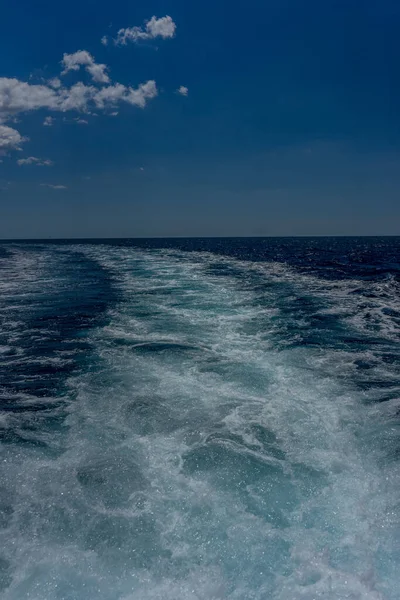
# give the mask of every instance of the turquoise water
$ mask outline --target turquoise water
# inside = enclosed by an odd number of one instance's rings
[[[397,600],[400,587],[399,486],[399,268],[398,261],[399,239],[271,241],[224,240],[48,244],[3,244],[0,270],[1,368],[0,590],[4,600],[218,599],[251,600],[341,599]]]

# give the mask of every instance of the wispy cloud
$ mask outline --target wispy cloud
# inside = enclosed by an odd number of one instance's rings
[[[184,86],[180,86],[177,90],[177,93],[184,96],[188,96],[188,88]]]
[[[102,109],[113,106],[120,101],[123,101],[139,107],[144,108],[148,100],[157,96],[158,92],[156,82],[152,80],[150,80],[145,83],[140,85],[136,88],[128,88],[121,84],[116,84],[112,86],[105,87],[98,91],[94,99],[94,101],[97,107]]]
[[[61,81],[58,77],[54,77],[54,78],[48,80],[48,82],[47,82],[49,86],[55,89],[59,89],[62,85]]]
[[[101,41],[102,45],[107,46],[108,44],[108,37],[109,36],[105,35],[101,38]]]
[[[30,157],[17,160],[17,164],[20,166],[26,165],[47,166],[53,166],[54,162],[48,159],[42,159],[35,157],[32,156]]]
[[[67,189],[67,186],[63,185],[57,185],[45,183],[41,183],[40,186],[45,187],[56,190],[63,190]]]
[[[118,45],[125,45],[129,42],[138,42],[142,40],[147,40],[159,37],[165,39],[174,37],[176,30],[176,25],[172,18],[168,15],[160,18],[153,16],[150,20],[146,22],[144,27],[139,27],[123,28],[118,31],[115,43]]]
[[[51,126],[53,125],[55,120],[54,117],[50,116],[46,116],[43,122],[44,127],[45,126]]]
[[[62,74],[63,76],[70,71],[78,71],[82,65],[91,76],[94,82],[105,84],[110,82],[110,78],[106,72],[108,68],[106,64],[97,64],[91,54],[85,50],[80,50],[72,54],[65,53],[61,62],[64,67]]]

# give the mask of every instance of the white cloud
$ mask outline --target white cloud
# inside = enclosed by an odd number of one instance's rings
[[[147,83],[141,84],[136,88],[127,87],[118,83],[112,86],[105,87],[98,91],[93,99],[97,107],[103,109],[108,106],[112,106],[121,101],[143,108],[145,107],[147,100],[156,97],[158,93],[156,82],[150,79]]]
[[[171,17],[167,15],[158,19],[155,15],[146,23],[144,28],[139,27],[123,28],[118,31],[115,43],[119,45],[125,45],[129,42],[137,42],[141,40],[153,39],[159,37],[165,39],[174,37],[176,29],[176,25]]]
[[[61,81],[58,77],[54,77],[47,82],[49,86],[55,89],[58,89],[62,86]]]
[[[184,86],[180,86],[177,90],[177,93],[184,96],[188,96],[188,88]]]
[[[70,110],[76,110],[82,112],[88,112],[88,106],[98,91],[94,86],[87,86],[81,82],[78,82],[68,89],[61,90],[58,98],[59,102],[57,109],[63,112],[66,112]]]
[[[30,165],[34,164],[38,166],[53,166],[54,162],[48,159],[41,159],[32,156],[25,159],[21,159],[17,160],[18,165],[21,166],[26,165]]]
[[[72,54],[65,53],[61,62],[64,67],[62,74],[63,76],[70,71],[78,71],[82,65],[92,77],[93,81],[97,83],[101,83],[105,84],[110,82],[110,79],[106,72],[107,68],[106,64],[97,64],[91,54],[85,50],[80,50]]]
[[[45,187],[57,190],[66,189],[67,189],[67,186],[63,185],[57,185],[45,183],[43,183],[39,184],[43,187]]]
[[[139,107],[144,108],[149,100],[157,96],[158,92],[156,82],[152,80],[139,84],[137,88],[130,87],[117,83],[99,88],[93,85],[89,85],[79,82],[68,88],[63,86],[56,88],[41,84],[32,84],[13,78],[1,77],[0,82],[0,154],[5,154],[11,150],[18,150],[23,142],[28,141],[17,130],[4,124],[8,121],[15,121],[18,114],[42,109],[60,112],[75,111],[79,113],[91,114],[94,109],[102,109],[106,111],[115,113],[118,103],[123,102]],[[74,55],[64,55],[67,70],[79,68],[82,63],[81,58],[77,61],[65,59]],[[52,126],[55,120],[53,116],[45,116],[43,126]],[[103,65],[85,64],[94,74],[99,72],[95,69],[100,68],[101,73]],[[75,120],[81,124],[87,124],[85,119],[79,117]]]
[[[96,94],[94,100],[98,108],[104,109],[108,105],[114,105],[124,97],[127,87],[119,83],[101,88]]]
[[[22,143],[28,139],[25,138],[16,130],[8,126],[0,124],[0,151],[2,154],[10,150],[19,150]]]
[[[101,43],[105,46],[109,45],[108,44],[108,36],[104,35],[101,39]]]
[[[3,78],[0,78],[0,122],[19,113],[42,108],[57,109],[59,105],[59,93],[45,85],[32,85],[28,83],[20,81],[14,78]]]
[[[107,66],[104,64],[93,64],[85,67],[92,77],[94,82],[99,83],[105,84],[110,82],[110,78],[106,73]]]
[[[159,36],[163,38],[171,38],[175,35],[176,25],[170,16],[167,16],[157,19],[154,15],[146,25],[146,29],[149,34],[154,38]]]
[[[144,108],[148,99],[151,99],[157,96],[158,94],[156,83],[154,80],[150,80],[145,83],[139,85],[136,89],[128,88],[128,92],[127,96],[122,99],[133,105],[135,105]]]
[[[147,100],[157,96],[157,90],[156,81],[150,80],[141,84],[136,88],[128,87],[118,83],[99,89],[93,86],[87,86],[80,81],[69,88],[62,88],[57,91],[42,85],[33,85],[14,79],[0,78],[0,122],[12,117],[18,113],[45,108],[55,111],[66,112],[72,110],[87,113],[93,104],[98,108],[111,108],[119,101],[124,101],[137,106],[144,107]],[[53,117],[45,118],[45,124],[49,126],[53,121]]]
[[[90,123],[85,119],[76,118],[75,120],[77,124],[86,125],[87,125]]]

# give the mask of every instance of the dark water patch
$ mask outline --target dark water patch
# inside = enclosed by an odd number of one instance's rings
[[[221,485],[231,487],[232,484],[242,488],[258,479],[274,477],[282,473],[282,469],[267,457],[259,456],[253,452],[249,452],[236,437],[228,434],[223,437],[211,437],[205,443],[190,450],[184,457],[184,471],[193,474],[208,473],[217,479]]]
[[[0,486],[0,529],[5,529],[10,526],[11,522],[14,512],[14,507],[15,499],[14,494],[10,492],[10,490],[3,486]]]
[[[395,321],[396,323],[399,318],[400,320],[400,311],[393,309],[394,308],[383,307],[382,309],[382,313],[388,316],[394,317],[395,319]]]
[[[2,431],[3,440],[7,443],[47,446],[42,437],[43,432],[55,432],[60,426],[60,405],[66,398],[71,399],[66,383],[70,376],[82,370],[92,357],[91,344],[80,339],[80,334],[99,324],[104,317],[106,310],[117,298],[110,277],[97,263],[89,259],[83,254],[75,251],[61,252],[55,249],[51,253],[46,246],[29,246],[29,252],[16,246],[6,264],[8,276],[13,285],[12,300],[13,308],[3,314],[1,341],[8,350],[7,355],[12,357],[12,364],[3,363],[0,367],[2,391],[0,410],[7,414],[13,413],[15,417],[10,424],[11,431]],[[54,402],[45,408],[42,402],[34,402],[34,398],[54,398]],[[0,305],[7,306],[7,295],[0,297]],[[20,323],[17,330],[10,326],[15,319]],[[25,402],[24,395],[29,395],[33,401]],[[19,413],[22,419],[20,423],[15,420]],[[62,356],[67,350],[68,359]],[[31,435],[25,435],[29,428]],[[38,440],[34,439],[35,429]],[[21,272],[21,263],[25,271]],[[29,421],[29,412],[33,418]],[[36,418],[41,412],[41,419]],[[32,293],[35,300],[32,304]]]
[[[180,353],[190,351],[200,352],[205,350],[202,348],[194,345],[178,342],[167,341],[160,340],[162,341],[150,341],[136,342],[130,346],[132,350],[142,353],[161,353],[159,352],[168,353]]]
[[[30,447],[40,449],[47,449],[49,448],[48,444],[44,441],[35,437],[27,435],[29,431],[29,428],[20,427],[17,429],[22,429],[22,431],[18,431],[12,428],[0,428],[0,440],[3,444],[10,445],[16,445],[22,447]],[[28,430],[28,432],[24,432],[24,428]]]
[[[12,570],[10,562],[6,558],[0,557],[0,592],[6,590],[12,582]]]
[[[85,465],[80,466],[77,471],[77,480],[84,490],[87,497],[91,503],[97,504],[99,503],[108,508],[114,508],[122,506],[128,503],[131,495],[143,489],[147,484],[146,480],[139,467],[130,457],[125,454],[115,452],[112,456],[95,459],[91,462]]]
[[[0,240],[0,270],[3,266],[7,266],[7,262],[6,261],[12,257],[13,253],[11,249],[3,245],[2,244]]]
[[[330,483],[330,474],[302,463],[292,463],[290,466],[290,470],[293,478],[296,483],[296,487],[303,497],[311,497],[322,490],[324,488],[328,487]],[[339,465],[337,469],[340,469]]]
[[[400,388],[391,392],[382,394],[382,395],[378,394],[374,394],[369,397],[365,398],[363,401],[364,404],[376,404],[374,403],[380,404],[388,402],[399,401],[400,403]]]
[[[343,345],[347,345],[351,347],[357,348],[361,347],[362,348],[368,346],[381,346],[382,342],[379,338],[372,338],[366,335],[365,333],[365,337],[347,336],[349,335],[343,336],[342,341]]]
[[[353,362],[354,365],[357,369],[362,371],[366,370],[367,371],[371,369],[375,366],[374,363],[369,362],[366,360],[360,359],[358,359]]]
[[[238,268],[231,264],[224,262],[216,263],[218,262],[214,262],[206,266],[204,270],[205,275],[215,277],[233,277],[245,280],[246,276],[245,270]]]
[[[370,379],[361,380],[357,378],[356,382],[357,386],[364,390],[369,390],[371,389],[379,391],[380,390],[391,389],[399,383],[394,381],[390,379],[375,379],[371,377]]]
[[[52,403],[51,404],[47,403],[43,404],[35,402],[31,402],[28,404],[18,403],[15,398],[8,399],[0,399],[0,410],[6,413],[23,413],[27,412],[30,413],[45,412],[49,413],[62,406],[62,402],[59,400]]]
[[[127,404],[124,410],[125,422],[131,427],[132,431],[141,436],[151,435],[159,433],[170,433],[182,426],[185,422],[184,415],[177,415],[162,397],[152,395],[136,397],[133,401]]]
[[[280,528],[285,528],[289,526],[287,515],[289,511],[293,509],[298,501],[296,489],[291,481],[290,476],[284,473],[283,466],[278,463],[282,455],[273,448],[269,448],[269,454],[252,450],[243,444],[243,440],[238,436],[227,434],[223,436],[213,434],[202,444],[193,448],[184,457],[183,472],[192,476],[206,477],[221,489],[229,493],[245,506],[248,512]],[[277,453],[278,458],[273,456]]]
[[[171,559],[171,552],[162,547],[160,536],[155,518],[149,515],[126,518],[118,516],[112,516],[102,515],[94,518],[85,535],[84,544],[87,549],[95,551],[108,567],[115,565],[120,569],[122,564],[123,571],[128,571],[134,568],[150,568],[162,558]]]
[[[262,446],[265,453],[272,456],[278,460],[285,460],[286,453],[279,447],[278,441],[275,433],[260,424],[254,423],[249,427],[249,432]]]

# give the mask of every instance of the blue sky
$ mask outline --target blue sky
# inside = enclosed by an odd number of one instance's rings
[[[400,234],[400,4],[396,1],[272,0],[230,4],[219,0],[190,3],[186,1],[132,2],[70,1],[67,5],[46,1],[35,3],[24,0],[4,5],[0,28],[1,75],[0,79],[0,237],[90,237],[224,235],[303,235]]]

